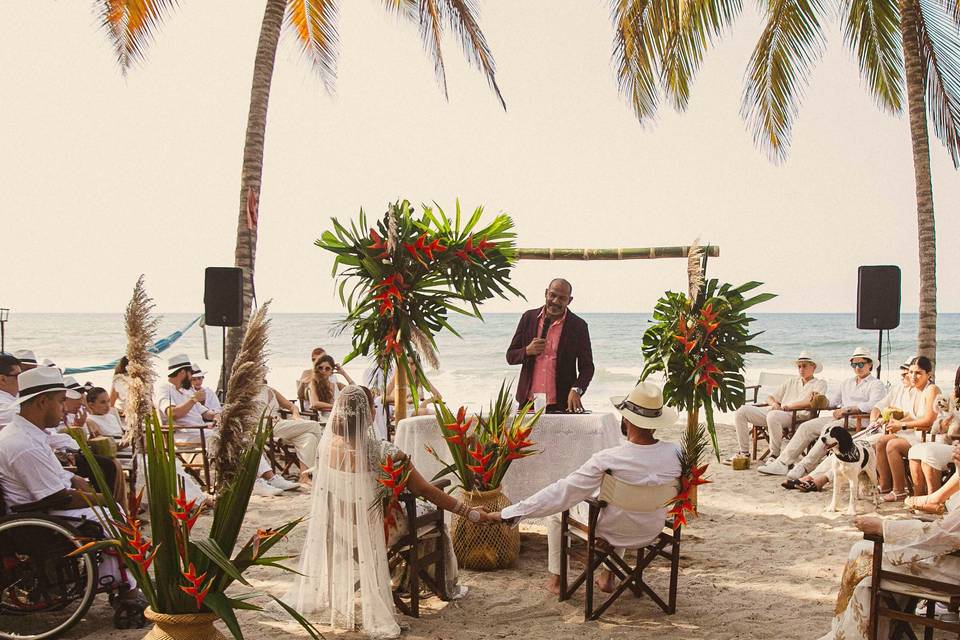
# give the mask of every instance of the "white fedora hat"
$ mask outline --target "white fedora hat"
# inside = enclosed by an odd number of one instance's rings
[[[32,365],[37,365],[38,363],[35,355],[33,351],[24,349],[16,351],[12,354],[23,364]]]
[[[873,357],[871,353],[866,349],[862,347],[857,347],[854,351],[850,358],[851,362],[855,358],[861,358],[866,359],[873,362]]]
[[[206,372],[201,369],[199,365],[195,364],[191,364],[191,377],[196,378],[202,378],[206,376]]]
[[[914,358],[914,356],[909,356],[899,367],[899,369],[904,371],[909,370],[910,367]]]
[[[79,392],[81,391],[85,392],[94,387],[92,384],[86,383],[82,385],[72,376],[64,376],[63,380],[66,387],[71,390]]]
[[[186,354],[178,354],[168,358],[168,376],[172,375],[180,370],[184,368],[193,369],[193,366],[189,358]]]
[[[66,391],[67,398],[78,400],[81,396],[78,392],[68,388],[60,371],[53,367],[39,367],[21,373],[18,377],[18,387],[19,395],[15,404],[20,404],[36,396],[46,393],[61,391]]]
[[[815,373],[819,373],[822,369],[822,365],[818,358],[810,354],[806,351],[801,351],[798,357],[795,359],[795,363],[808,362],[814,363],[815,367]]]
[[[630,422],[639,428],[652,429],[673,424],[677,421],[678,413],[674,408],[664,405],[661,387],[653,383],[644,381],[639,383],[628,396],[614,396],[609,399],[614,407]]]

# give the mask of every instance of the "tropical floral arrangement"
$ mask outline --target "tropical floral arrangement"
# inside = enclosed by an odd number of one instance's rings
[[[528,457],[538,452],[531,449],[535,443],[529,440],[535,426],[542,414],[542,410],[531,414],[532,403],[524,404],[515,415],[512,409],[512,386],[503,383],[496,399],[491,402],[487,415],[467,418],[465,407],[460,407],[455,415],[440,401],[435,408],[437,422],[442,432],[453,461],[449,463],[442,460],[432,448],[427,449],[444,467],[434,479],[453,472],[464,491],[486,491],[499,488],[505,474],[514,460]]]
[[[294,572],[280,563],[293,556],[270,556],[267,552],[301,522],[300,518],[273,529],[259,530],[237,549],[240,529],[245,517],[262,450],[269,435],[269,428],[261,419],[251,445],[243,456],[242,465],[234,479],[222,488],[213,511],[213,521],[208,533],[198,535],[194,528],[201,511],[195,500],[186,500],[182,481],[178,482],[172,428],[164,431],[155,412],[144,421],[145,464],[143,469],[149,514],[149,534],[139,517],[143,492],[131,497],[129,505],[118,504],[85,442],[79,444],[93,472],[96,486],[103,498],[99,505],[93,505],[105,530],[106,539],[88,542],[73,553],[113,549],[136,580],[153,612],[166,614],[213,613],[220,617],[235,638],[243,638],[235,609],[262,610],[249,600],[256,592],[226,595],[227,589],[235,582],[251,587],[242,574],[255,564]],[[303,617],[272,594],[266,593],[315,638],[322,637]]]
[[[407,199],[390,205],[382,218],[371,225],[362,209],[357,223],[351,222],[348,228],[333,218],[333,231],[326,231],[316,245],[336,254],[332,272],[339,280],[339,295],[348,312],[340,330],[352,328],[352,351],[344,360],[344,364],[358,356],[374,355],[383,373],[384,387],[391,367],[396,365],[409,380],[412,372],[410,362],[418,363],[420,354],[434,367],[438,366],[435,335],[443,329],[460,336],[449,323],[449,312],[482,318],[478,305],[495,296],[506,298],[508,293],[522,297],[508,282],[516,257],[514,224],[509,216],[500,213],[487,226],[480,226],[483,209],[479,206],[465,220],[457,201],[452,221],[440,207],[422,206],[418,216]],[[425,385],[427,381],[423,367],[416,366],[417,381]],[[416,405],[419,401],[416,383],[410,388]]]
[[[746,355],[751,353],[768,354],[766,350],[751,342],[762,332],[751,333],[749,328],[754,319],[746,314],[747,309],[774,298],[776,294],[762,293],[746,297],[747,293],[760,287],[763,283],[751,281],[736,287],[714,279],[704,280],[705,262],[700,262],[701,250],[695,245],[691,252],[688,272],[690,285],[687,293],[668,291],[656,303],[650,327],[644,333],[642,347],[645,364],[641,376],[642,381],[654,374],[663,374],[665,381],[663,392],[667,404],[687,413],[687,425],[682,444],[681,464],[682,470],[681,491],[674,500],[672,512],[677,526],[685,521],[684,512],[695,512],[694,488],[707,481],[703,478],[707,465],[702,463],[705,458],[708,438],[719,461],[719,451],[714,420],[714,408],[730,412],[743,405],[745,398],[744,371]],[[698,421],[701,407],[705,413],[706,427]]]
[[[400,495],[406,490],[413,467],[409,459],[405,456],[395,458],[391,455],[387,455],[384,461],[380,466],[380,471],[377,479],[379,492],[377,499],[373,502],[373,508],[383,508],[384,531],[385,539],[389,539],[389,531],[396,523],[396,516],[404,514],[400,502]]]

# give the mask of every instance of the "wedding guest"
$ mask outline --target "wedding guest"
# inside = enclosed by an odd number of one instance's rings
[[[319,358],[326,354],[324,347],[315,347],[311,352],[310,356],[311,364],[311,368],[304,370],[300,375],[297,382],[297,399],[303,406],[307,406],[310,382],[313,377],[313,370]]]
[[[334,374],[340,374],[352,385],[353,381],[340,365],[336,363],[332,356],[325,354],[316,360],[314,364],[313,373],[309,383],[308,396],[310,409],[321,412],[329,412],[339,392],[345,385],[336,380]]]
[[[811,470],[827,455],[827,448],[819,441],[820,435],[835,426],[841,426],[845,416],[860,413],[870,413],[874,407],[886,394],[886,388],[882,381],[871,375],[873,364],[872,358],[867,350],[858,347],[848,361],[855,375],[844,380],[839,389],[828,396],[830,406],[838,407],[825,416],[814,418],[800,424],[777,458],[772,458],[765,464],[760,466],[756,471],[769,475],[786,475],[793,465],[797,466],[796,477],[802,476],[808,468],[797,464],[811,445],[815,451],[811,450],[804,459]]]
[[[258,413],[274,419],[273,432],[274,437],[294,446],[297,451],[300,483],[306,485],[311,483],[311,470],[316,462],[317,445],[324,429],[319,422],[302,418],[296,404],[287,399],[278,391],[268,386],[265,381],[257,401],[259,406]],[[290,419],[280,419],[280,409],[290,413]]]
[[[194,364],[191,371],[191,385],[193,390],[198,396],[199,402],[215,413],[222,413],[222,405],[215,391],[204,385],[205,378],[206,374],[199,366]]]
[[[904,500],[905,507],[912,509],[916,512],[927,513],[938,515],[942,515],[949,499],[955,495],[960,489],[960,471],[955,471],[947,481],[940,485],[939,480],[943,470],[937,470],[936,484],[927,481],[928,494],[908,497]],[[960,457],[960,444],[949,445],[951,462]],[[911,453],[920,446],[911,448]],[[930,486],[938,487],[932,490]]]
[[[18,411],[17,399],[18,389],[18,377],[21,373],[20,361],[13,355],[6,353],[0,353],[0,429],[11,422]]]
[[[122,438],[124,431],[122,422],[116,409],[110,405],[110,395],[103,387],[93,387],[86,394],[87,409],[86,426],[90,437],[96,437],[105,436],[117,439]]]
[[[581,398],[588,388],[595,371],[587,322],[568,309],[573,300],[571,284],[566,279],[556,278],[546,287],[544,306],[523,313],[505,357],[509,365],[521,365],[516,398],[521,405],[534,398],[535,394],[545,394],[547,411],[583,412]]]
[[[36,368],[38,365],[38,361],[36,356],[32,350],[17,350],[13,354],[20,362],[21,371],[27,371]]]
[[[627,483],[635,485],[659,485],[677,481],[681,472],[679,457],[680,447],[674,443],[657,440],[654,436],[655,428],[673,426],[677,418],[676,410],[664,405],[661,388],[651,382],[640,382],[628,396],[611,398],[611,402],[621,415],[621,430],[626,434],[626,443],[596,453],[575,472],[519,502],[489,516],[490,520],[517,521],[523,518],[539,518],[551,516],[547,522],[549,578],[545,588],[558,595],[560,580],[560,513],[568,509],[581,522],[587,522],[586,498],[597,495],[604,475],[608,473]],[[664,527],[666,507],[647,513],[625,511],[610,505],[601,512],[597,533],[621,554],[623,550],[643,547],[655,540]],[[608,592],[614,589],[614,579],[608,572],[602,571],[599,582],[600,589]]]
[[[912,355],[900,365],[901,385],[892,385],[887,394],[875,407],[871,412],[870,419],[871,423],[880,422],[885,426],[889,419],[885,419],[883,415],[885,409],[900,410],[912,407],[917,393],[909,371],[914,358]]]
[[[938,416],[930,433],[936,440],[915,444],[907,451],[911,475],[916,495],[932,493],[940,488],[942,475],[952,461],[953,445],[960,440],[960,368],[958,368],[955,377],[955,387],[948,398],[941,397],[938,403]]]
[[[932,379],[932,361],[924,356],[917,356],[912,361],[908,372],[916,392],[912,407],[903,407],[904,413],[902,419],[893,419],[887,422],[886,427],[887,432],[876,443],[878,483],[880,492],[885,494],[883,498],[884,502],[896,502],[902,500],[907,496],[905,472],[903,462],[911,446],[921,442],[920,432],[929,429],[937,418],[936,402],[941,393]]]
[[[779,457],[783,436],[783,431],[790,427],[792,419],[791,409],[810,409],[813,394],[826,394],[827,387],[826,382],[814,377],[822,368],[821,363],[807,352],[803,350],[795,361],[798,374],[782,384],[774,393],[768,396],[765,407],[747,404],[740,407],[735,414],[735,422],[738,444],[738,452],[727,461],[737,457],[750,457],[751,424],[766,427],[769,438],[770,455],[774,458]],[[804,411],[798,416],[798,420],[805,420],[809,418],[809,413]]]
[[[127,373],[127,367],[129,362],[128,358],[125,354],[118,361],[114,369],[109,399],[110,406],[115,406],[119,400],[119,410],[121,415],[126,405],[129,380]]]

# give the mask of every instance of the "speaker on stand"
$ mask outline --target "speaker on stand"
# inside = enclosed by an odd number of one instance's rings
[[[901,280],[901,272],[899,267],[890,265],[882,266],[859,266],[858,271],[857,308],[857,329],[879,330],[877,378],[879,378],[882,365],[883,330],[889,330],[898,327],[900,322]]]
[[[241,268],[233,267],[207,267],[205,271],[204,288],[204,303],[205,325],[210,326],[222,326],[222,351],[221,374],[223,400],[226,399],[228,382],[226,368],[226,328],[240,326],[242,322],[243,310],[243,273]]]

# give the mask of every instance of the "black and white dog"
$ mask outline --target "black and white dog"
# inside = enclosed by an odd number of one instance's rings
[[[877,483],[877,474],[875,453],[869,444],[859,441],[854,441],[850,433],[842,426],[834,426],[821,436],[821,440],[828,450],[834,454],[833,467],[834,474],[832,499],[826,511],[837,511],[840,497],[841,483],[845,481],[849,486],[850,493],[847,514],[856,515],[856,501],[860,494],[860,475],[865,475],[867,481],[875,487]]]

